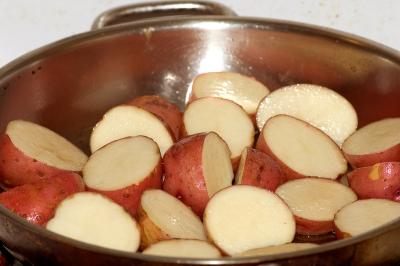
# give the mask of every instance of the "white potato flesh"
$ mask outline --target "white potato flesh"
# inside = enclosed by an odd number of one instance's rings
[[[276,254],[292,252],[294,252],[312,248],[320,246],[318,244],[310,243],[291,243],[287,244],[275,246],[272,246],[261,248],[249,250],[239,254],[236,255],[238,256],[259,256]]]
[[[115,190],[138,184],[151,175],[161,160],[160,152],[156,143],[150,138],[142,136],[129,137],[111,142],[95,152],[91,155],[87,163],[83,169],[83,178],[86,185],[90,188],[100,190]]]
[[[247,148],[242,151],[240,160],[239,164],[235,177],[234,183],[235,185],[240,184],[242,183],[243,173],[244,173],[244,169],[246,162],[247,154],[248,150]]]
[[[238,73],[230,72],[211,72],[199,75],[194,79],[192,87],[192,93],[196,98],[209,97],[217,97],[231,100],[243,107],[244,110],[249,114],[255,114],[259,103],[269,92],[269,89],[260,82],[255,79]]]
[[[52,131],[44,127],[34,123],[22,120],[15,120],[8,123],[5,133],[10,139],[17,149],[26,155],[38,161],[50,166],[60,169],[72,171],[81,171],[88,158],[82,151],[63,137]]]
[[[342,208],[335,216],[334,222],[337,228],[342,232],[353,236],[361,234],[379,227],[400,217],[400,203],[384,199],[367,199],[356,201]]]
[[[235,158],[238,157],[243,149],[252,145],[253,144],[255,131],[251,120],[245,111],[240,106],[229,100],[220,98],[206,97],[194,101],[188,105],[184,113],[183,119],[185,129],[188,135],[205,132],[209,132],[214,131],[226,142],[231,152],[231,158]]]
[[[64,236],[90,244],[123,251],[133,252],[137,251],[140,241],[140,231],[135,219],[130,216],[124,209],[117,204],[99,194],[88,192],[82,192],[75,194],[61,202],[57,208],[54,217],[46,224],[46,229]]]
[[[213,132],[206,135],[204,142],[202,152],[202,159],[203,173],[208,195],[210,198],[218,191],[222,189],[232,185],[233,176],[233,172],[230,157],[230,153],[229,149],[227,145],[218,135]]]
[[[286,114],[298,118],[307,122],[323,131],[335,141],[340,146],[346,138],[352,134],[356,130],[358,122],[358,118],[353,106],[342,96],[334,91],[324,87],[308,84],[298,84],[296,85],[287,86],[272,92],[261,101],[257,111],[256,118],[257,125],[261,132],[266,121],[270,118],[279,114]]]
[[[346,140],[343,144],[342,148],[345,153],[353,155],[360,155],[376,153],[381,152],[400,144],[400,118],[389,118],[374,122],[365,126],[358,130],[348,138]]]
[[[220,191],[211,198],[206,207],[204,214],[204,223],[210,239],[222,250],[230,255],[237,254],[250,249],[258,248],[267,246],[284,244],[292,241],[295,234],[295,223],[293,215],[287,205],[275,194],[264,189],[245,185],[235,185]]]
[[[153,223],[172,238],[187,239],[192,239],[207,240],[203,224],[202,223],[198,216],[193,213],[192,210],[176,198],[161,190],[146,190],[141,197],[141,206]]]
[[[298,217],[314,221],[332,221],[336,212],[346,205],[357,200],[357,196],[350,188],[335,181],[318,178],[302,178],[289,181],[278,187],[275,193],[281,197],[289,207],[293,213]]]
[[[105,113],[102,119],[98,122],[94,128],[90,138],[90,146],[92,153],[108,143],[125,137],[142,135],[151,138],[158,144],[162,156],[168,148],[173,145],[173,140],[169,131],[162,121],[157,118],[156,116],[149,112],[136,106],[121,105],[111,109]]]
[[[335,142],[334,142],[325,133],[303,121],[287,115],[278,115],[268,120],[261,134],[262,134],[267,145],[274,155],[283,163],[296,172],[305,176],[312,176],[325,178],[336,179],[338,175],[346,172],[347,168],[347,162],[340,149]]]
[[[198,240],[184,240],[181,239],[177,240],[166,240],[158,242],[152,245],[143,251],[143,254],[151,255],[172,257],[187,258],[217,258],[221,257],[219,250],[215,247],[207,242]]]

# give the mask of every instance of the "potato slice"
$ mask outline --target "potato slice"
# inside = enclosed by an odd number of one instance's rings
[[[335,222],[337,236],[340,238],[355,236],[361,234],[379,227],[400,217],[400,203],[399,203],[384,199],[366,199],[364,200],[359,200],[345,206],[335,215],[334,224]]]
[[[292,214],[287,205],[274,193],[258,187],[243,185],[237,185],[222,190],[214,195],[208,203],[204,213],[204,224],[210,240],[224,252],[229,255],[237,254],[250,249],[265,247],[266,246],[279,245],[291,242],[295,234],[295,222]]]
[[[259,136],[256,147],[268,154],[280,164],[288,179],[292,179],[313,176],[331,179],[335,179],[341,174],[345,173],[347,169],[347,162],[339,148],[332,139],[322,131],[299,119],[285,115],[278,115],[268,120]]]
[[[122,206],[131,214],[135,215],[138,207],[141,195],[144,190],[151,188],[160,188],[161,184],[162,170],[160,153],[157,145],[152,139],[142,136],[129,137],[111,142],[91,155],[83,170],[83,178],[88,190],[100,193],[108,197]]]
[[[194,211],[198,215],[202,217],[204,209],[209,199],[218,191],[232,185],[233,173],[230,158],[230,152],[226,143],[214,132],[193,135],[182,139],[168,150],[164,157],[164,163],[165,177],[163,185],[163,190],[180,199]]]
[[[241,257],[256,256],[262,256],[276,254],[294,252],[298,251],[312,248],[320,246],[318,244],[310,243],[290,243],[288,244],[274,246],[270,246],[256,249],[249,250],[236,255],[237,256]]]
[[[135,219],[130,216],[122,207],[101,195],[90,192],[77,193],[61,202],[57,208],[54,218],[47,223],[46,228],[51,231],[80,241],[99,246],[123,251],[134,252],[138,249],[140,241],[140,231]]]
[[[93,129],[90,139],[90,147],[92,152],[94,152],[103,146],[115,140],[131,136],[136,136],[141,135],[146,136],[154,140],[158,145],[162,156],[168,148],[174,143],[173,138],[169,130],[163,122],[156,116],[150,112],[138,107],[129,105],[121,105],[113,108],[106,112],[101,120],[96,125]]]
[[[296,231],[300,234],[323,234],[334,230],[334,226],[333,221],[335,213],[344,206],[358,199],[357,196],[350,188],[335,181],[319,178],[303,178],[301,179],[291,180],[278,187],[275,193],[281,197],[289,207],[293,213],[295,217],[297,225]]]
[[[255,79],[235,72],[208,72],[210,73],[199,74],[194,80],[192,85],[191,100],[194,99],[206,97],[217,97],[230,100],[240,105],[249,115],[254,116],[256,112],[259,103],[269,93],[269,89],[261,83]]]
[[[345,156],[349,162],[354,168],[374,165],[374,164],[382,162],[400,161],[400,118],[389,118],[380,120],[367,125],[358,130],[348,138],[346,140],[343,144],[342,148]]]
[[[144,249],[153,244],[161,240],[172,239],[192,239],[207,240],[203,225],[199,217],[194,214],[190,208],[174,197],[167,193],[161,190],[156,190],[152,189],[144,192],[141,198],[140,206],[137,215],[139,223],[141,227],[142,236],[141,241],[141,249]]]
[[[310,84],[298,84],[284,87],[272,92],[263,99],[258,108],[256,116],[257,125],[260,131],[262,130],[266,121],[272,117],[281,114],[289,115],[303,120],[325,132],[329,136],[340,146],[346,138],[352,134],[356,130],[358,122],[357,115],[352,105],[343,97],[334,91],[324,87]]]
[[[178,239],[176,240],[167,240],[161,241],[152,245],[142,252],[143,254],[160,256],[172,257],[187,258],[217,258],[222,257],[218,249],[212,245],[204,241],[196,240],[186,240]]]

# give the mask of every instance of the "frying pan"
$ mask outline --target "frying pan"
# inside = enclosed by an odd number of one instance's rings
[[[284,85],[299,83],[312,83],[326,86],[339,92],[353,104],[359,116],[359,126],[386,117],[400,116],[400,54],[394,50],[356,36],[332,30],[298,23],[267,19],[236,17],[233,11],[217,3],[184,1],[171,1],[129,6],[105,12],[95,20],[92,31],[77,35],[51,44],[23,56],[0,69],[0,131],[4,129],[11,119],[24,119],[39,123],[63,135],[87,152],[89,135],[92,127],[107,109],[136,96],[147,94],[158,94],[183,107],[190,92],[190,82],[197,74],[210,71],[236,71],[256,78],[273,90]],[[168,258],[116,251],[90,245],[66,238],[29,223],[0,206],[0,239],[12,253],[23,261],[39,265],[189,265],[354,265],[383,265],[400,261],[400,219],[391,223],[356,237],[330,242],[313,249],[289,253],[246,258],[196,259]]]

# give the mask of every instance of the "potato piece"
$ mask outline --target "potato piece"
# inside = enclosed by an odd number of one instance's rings
[[[399,203],[384,199],[366,199],[364,200],[359,200],[347,205],[337,212],[334,219],[336,235],[340,238],[355,236],[377,228],[400,217],[400,203]]]
[[[310,243],[289,243],[283,245],[271,246],[260,248],[249,250],[246,251],[236,255],[236,256],[240,257],[257,256],[262,256],[276,254],[294,252],[298,251],[312,248],[320,246],[318,244]]]
[[[138,222],[141,227],[141,249],[144,249],[153,244],[161,240],[174,239],[190,239],[207,240],[203,225],[199,217],[192,212],[192,210],[177,199],[169,194],[161,190],[147,190],[142,195],[139,209],[137,215]]]
[[[237,168],[241,153],[244,148],[253,146],[255,130],[251,120],[242,107],[232,101],[220,98],[206,97],[195,100],[187,106],[183,116],[184,128],[187,135],[214,131],[226,142],[231,152],[231,157],[233,166],[233,170]]]
[[[143,254],[160,256],[172,257],[187,258],[217,258],[222,257],[218,249],[212,245],[204,241],[196,240],[187,240],[177,239],[175,240],[167,240],[161,241],[152,245],[142,252]]]
[[[91,155],[83,170],[83,179],[89,191],[93,191],[101,194],[111,199],[125,208],[130,214],[135,215],[139,204],[140,198],[144,190],[151,188],[161,188],[161,184],[162,170],[160,153],[157,145],[152,139],[142,136],[129,137],[111,142]]]
[[[348,176],[349,184],[350,186],[360,199],[377,198],[388,199],[398,201],[400,201],[400,162],[386,162],[382,163],[378,163],[374,165],[355,169],[346,176]]]
[[[257,111],[256,119],[259,130],[261,131],[266,121],[272,117],[280,114],[284,114],[298,118],[308,123],[321,130],[336,142],[340,147],[343,141],[355,131],[357,127],[358,121],[357,115],[353,107],[345,98],[334,91],[324,87],[310,84],[298,84],[284,87],[274,91],[268,95],[261,101]]]
[[[268,154],[280,164],[282,170],[286,175],[286,179],[293,179],[311,176],[331,179],[335,179],[341,174],[345,173],[347,169],[347,162],[340,149],[330,137],[320,130],[303,121],[293,117],[285,115],[278,115],[271,118],[266,122],[257,142],[256,148]]]
[[[274,193],[258,187],[243,185],[236,185],[220,191],[211,198],[204,212],[204,224],[209,237],[212,242],[224,252],[229,255],[234,255],[250,249],[259,248],[267,246],[279,245],[291,242],[295,234],[295,222],[292,213],[286,204]]]
[[[261,83],[255,79],[235,72],[208,72],[210,73],[199,74],[194,80],[192,85],[191,100],[206,97],[216,97],[230,100],[240,105],[249,115],[255,119],[257,108],[261,100],[269,93],[269,89]]]
[[[353,134],[347,138],[343,145],[342,149],[346,158],[352,166],[354,168],[375,165],[373,164],[384,162],[400,161],[400,118],[389,118],[380,120],[367,125],[359,129]]]
[[[274,192],[276,188],[283,183],[286,179],[284,174],[281,170],[278,164],[270,157],[264,153],[258,150],[250,148],[247,148],[243,150],[238,170],[235,177],[235,184],[251,185],[266,189]]]
[[[150,112],[159,118],[169,129],[171,131],[175,141],[179,140],[181,129],[183,124],[182,119],[182,115],[178,107],[175,105],[157,95],[148,95],[144,96],[138,97],[132,100],[127,102],[128,105],[133,105],[141,108]]]
[[[77,193],[61,202],[57,208],[54,218],[47,222],[46,229],[64,236],[72,238],[86,243],[113,249],[124,251],[133,252],[137,251],[140,241],[140,231],[135,219],[130,216],[122,207],[103,196],[99,194],[90,192]]]
[[[46,128],[28,121],[19,120],[15,120],[8,123],[5,133],[0,136],[0,182],[3,187],[12,187],[27,184],[31,184],[56,175],[69,172],[80,172],[87,160],[87,156],[80,150],[67,140],[56,133]]]
[[[33,184],[27,184],[16,187],[0,194],[0,202],[3,206],[34,224],[45,225],[54,215],[55,209],[60,202],[72,194],[79,192],[84,191],[84,184],[81,177],[77,174],[71,172],[67,172],[37,182]]]
[[[303,178],[289,181],[277,188],[276,194],[280,196],[290,208],[294,215],[296,220],[296,232],[299,234],[323,234],[334,230],[334,225],[333,221],[335,213],[344,206],[358,199],[357,196],[350,188],[339,183],[331,180],[319,178]]]
[[[174,143],[174,139],[166,125],[156,116],[150,112],[138,107],[130,105],[120,105],[108,110],[94,128],[90,138],[90,147],[92,152],[94,152],[103,146],[113,141],[131,136],[140,136],[138,135],[146,136],[154,140],[158,145],[162,156],[168,148]]]
[[[218,191],[224,188],[232,185],[233,173],[230,158],[230,152],[226,143],[215,132],[209,132],[190,136],[182,139],[168,150],[164,157],[164,161],[165,179],[163,185],[163,189],[170,194],[180,199],[194,211],[197,215],[202,216],[205,207],[209,199]]]

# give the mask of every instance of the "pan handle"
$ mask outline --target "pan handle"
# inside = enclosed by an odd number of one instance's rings
[[[92,25],[92,30],[98,29],[114,25],[155,18],[164,17],[188,16],[201,15],[213,15],[236,16],[235,12],[229,8],[221,4],[215,2],[188,0],[174,0],[172,1],[165,1],[141,3],[137,4],[124,6],[108,10],[99,15],[94,21]]]

